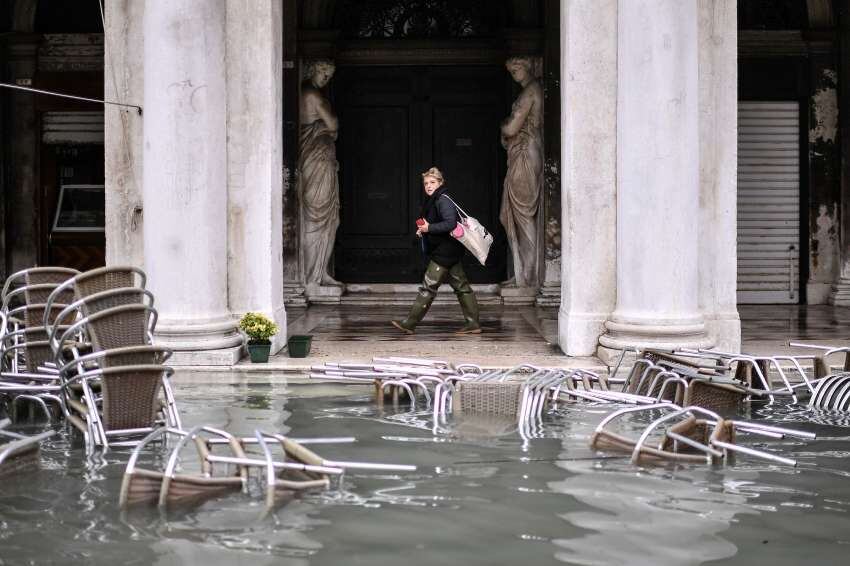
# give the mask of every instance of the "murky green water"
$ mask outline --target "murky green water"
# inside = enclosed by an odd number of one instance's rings
[[[260,485],[252,486],[251,492],[208,501],[196,509],[162,515],[152,508],[121,514],[116,501],[128,452],[111,452],[99,466],[87,466],[79,445],[63,433],[44,444],[42,469],[3,480],[0,486],[0,564],[204,564],[380,565],[417,564],[700,564],[847,564],[850,542],[850,433],[833,414],[812,414],[800,408],[769,407],[754,417],[818,432],[818,441],[768,440],[757,445],[800,460],[796,469],[745,458],[728,467],[690,466],[638,468],[617,454],[600,458],[587,447],[588,435],[610,408],[585,406],[566,409],[547,421],[541,437],[525,442],[501,423],[466,422],[451,436],[431,434],[429,414],[379,414],[364,389],[258,386],[194,386],[177,389],[185,425],[207,423],[247,436],[257,427],[302,436],[357,436],[357,444],[314,447],[327,458],[416,464],[420,469],[409,473],[347,473],[341,486],[328,492],[304,496],[264,518]]]

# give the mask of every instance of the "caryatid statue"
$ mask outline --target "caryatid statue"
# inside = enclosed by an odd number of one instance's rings
[[[328,270],[340,217],[338,170],[335,147],[339,123],[321,89],[327,85],[336,69],[331,60],[313,60],[307,64],[301,90],[299,113],[300,121],[300,144],[298,164],[298,191],[302,212],[301,248],[306,285],[337,286],[343,285],[331,277]]]
[[[504,120],[501,126],[501,142],[507,153],[507,169],[500,212],[500,221],[504,226],[513,259],[514,277],[504,284],[509,286],[532,287],[538,283],[538,238],[537,219],[542,194],[544,158],[543,147],[543,91],[535,71],[536,61],[529,57],[512,57],[506,61],[506,68],[514,80],[522,86],[522,91],[513,103],[510,116]]]

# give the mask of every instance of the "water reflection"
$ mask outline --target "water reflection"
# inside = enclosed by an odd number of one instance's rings
[[[557,559],[576,564],[651,564],[656,566],[692,564],[733,556],[737,547],[719,535],[728,529],[736,515],[757,513],[747,503],[747,496],[715,489],[716,482],[713,471],[693,469],[673,472],[663,469],[636,471],[629,464],[606,462],[579,461],[558,463],[560,467],[572,475],[567,479],[549,484],[552,490],[568,494],[590,509],[564,513],[560,517],[573,525],[590,532],[579,538],[552,541],[563,550],[556,553]],[[758,475],[744,472],[742,476],[752,479]]]
[[[276,564],[316,565],[358,562],[374,566],[399,564],[545,564],[561,562],[580,564],[693,564],[713,560],[754,561],[770,556],[771,566],[784,563],[780,548],[811,549],[815,540],[820,563],[844,554],[840,539],[850,537],[850,501],[845,488],[848,474],[848,428],[817,426],[822,439],[812,443],[772,441],[769,448],[801,460],[800,470],[742,459],[730,467],[636,468],[624,454],[599,455],[586,446],[591,429],[612,408],[587,405],[563,406],[556,417],[546,418],[539,438],[523,440],[512,422],[488,418],[451,419],[442,433],[433,435],[430,411],[378,410],[367,395],[324,391],[318,398],[314,389],[240,385],[186,388],[178,392],[186,426],[207,423],[246,436],[258,428],[299,436],[357,436],[358,443],[315,446],[317,453],[336,459],[416,464],[417,472],[372,474],[351,470],[327,492],[306,495],[265,515],[262,481],[252,481],[247,492],[218,498],[192,509],[161,514],[154,508],[137,509],[122,516],[117,507],[117,495],[127,453],[110,452],[94,466],[86,465],[79,442],[62,433],[45,445],[42,470],[5,481],[0,488],[0,559],[9,562],[127,564]],[[798,424],[804,414],[775,405],[761,418]],[[786,544],[773,547],[762,542],[779,539]]]

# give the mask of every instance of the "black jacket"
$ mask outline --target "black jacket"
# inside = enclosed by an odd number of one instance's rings
[[[429,224],[429,231],[423,235],[424,250],[428,259],[447,269],[449,269],[459,262],[463,256],[465,249],[463,245],[449,234],[456,226],[459,221],[459,216],[455,207],[449,199],[443,197],[447,190],[446,186],[442,186],[429,197],[425,201],[420,212],[420,217],[424,218]]]

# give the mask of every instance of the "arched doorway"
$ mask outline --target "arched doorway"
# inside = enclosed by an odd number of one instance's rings
[[[330,58],[338,69],[327,94],[341,121],[337,150],[340,168],[341,219],[332,264],[336,279],[355,284],[414,283],[421,277],[422,264],[418,244],[410,229],[422,203],[420,172],[435,164],[445,172],[453,195],[497,236],[486,267],[469,260],[465,267],[474,283],[497,284],[511,275],[510,254],[498,217],[505,169],[505,154],[499,139],[499,124],[508,114],[518,89],[504,68],[505,58],[515,55],[545,56],[551,42],[557,58],[558,28],[550,38],[543,26],[545,2],[416,0],[376,0],[367,2],[306,0],[298,4],[297,59]],[[558,258],[557,234],[545,243],[544,225],[551,227],[549,215],[560,225],[560,212],[559,181],[549,178],[540,216],[540,255]],[[551,123],[549,139],[558,137],[558,112],[550,116],[547,108],[547,123]],[[557,150],[547,146],[547,157],[557,163]],[[548,169],[549,176],[558,176],[557,166]],[[552,89],[557,100],[557,82]],[[558,210],[547,210],[551,202]]]

